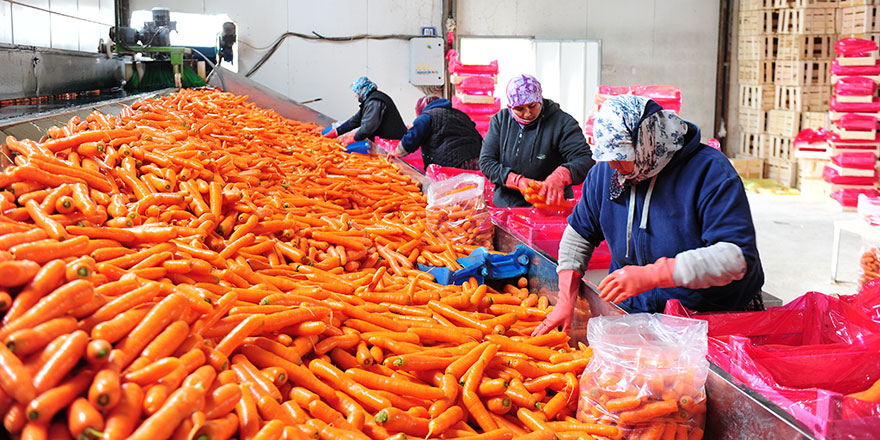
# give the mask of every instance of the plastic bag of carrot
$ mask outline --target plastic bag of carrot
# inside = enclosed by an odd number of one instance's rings
[[[428,204],[426,210],[426,219],[429,230],[443,237],[450,242],[465,245],[486,247],[492,250],[492,241],[494,230],[490,214],[483,197],[485,181],[482,177],[469,174],[463,174],[438,182],[432,182],[427,191]]]
[[[708,372],[707,349],[707,325],[705,321],[651,314],[637,314],[618,317],[593,317],[588,324],[588,339],[595,353],[580,379],[580,395],[577,417],[581,422],[616,426],[626,438],[655,439],[667,438],[693,440],[702,438],[705,423],[706,399],[704,386]]]

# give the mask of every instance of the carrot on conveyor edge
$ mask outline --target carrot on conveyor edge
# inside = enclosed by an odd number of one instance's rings
[[[505,307],[491,307],[502,295],[471,280],[461,286],[442,286],[412,268],[418,263],[456,267],[455,259],[469,254],[473,247],[452,242],[426,229],[426,199],[417,183],[379,155],[347,154],[339,142],[321,137],[319,126],[288,120],[239,96],[211,89],[183,90],[169,95],[138,101],[115,116],[96,113],[50,130],[51,139],[43,143],[9,137],[5,143],[21,157],[0,174],[0,190],[6,189],[0,215],[0,250],[21,276],[3,281],[10,298],[0,329],[0,405],[6,427],[16,435],[58,430],[58,423],[85,438],[356,438],[361,440],[423,435],[435,438],[510,439],[515,437],[554,438],[583,426],[602,436],[618,430],[612,426],[575,422],[577,402],[567,368],[554,365],[590,357],[590,351],[571,346],[564,334],[536,340],[534,346],[527,338],[548,311],[525,290],[511,285],[503,293]],[[516,400],[531,405],[529,424],[519,420]],[[513,380],[517,399],[504,396]],[[549,420],[541,410],[546,404],[553,408]]]

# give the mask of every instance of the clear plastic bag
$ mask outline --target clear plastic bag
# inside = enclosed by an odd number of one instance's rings
[[[706,358],[708,325],[705,321],[655,314],[637,314],[615,317],[593,317],[588,324],[587,336],[594,355],[581,377],[577,417],[581,422],[606,424],[619,427],[620,432],[612,438],[647,438],[701,438],[705,425],[706,400],[705,385],[709,366]]]
[[[880,226],[880,198],[876,194],[868,194],[862,193],[857,195],[857,212],[866,222],[872,226]]]
[[[494,228],[489,211],[484,200],[484,189],[485,181],[483,177],[471,174],[462,174],[445,180],[431,183],[427,190],[426,226],[429,231],[444,238],[451,243],[470,246],[485,247],[491,250],[494,232]]]
[[[863,285],[873,280],[880,278],[880,242],[875,241],[863,236],[862,241],[861,257],[859,263],[859,284]]]

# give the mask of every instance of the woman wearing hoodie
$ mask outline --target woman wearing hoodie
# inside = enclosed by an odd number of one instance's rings
[[[372,140],[377,136],[386,139],[400,139],[406,132],[406,127],[392,99],[386,94],[378,90],[376,84],[369,80],[366,76],[362,76],[353,82],[350,87],[355,94],[359,102],[359,111],[346,121],[323,135],[329,138],[334,138],[354,129],[359,128],[354,135],[353,141],[360,141],[366,139]]]
[[[483,142],[479,162],[481,171],[495,186],[493,202],[497,207],[532,206],[524,198],[522,192],[534,181],[542,181],[541,194],[551,204],[558,204],[564,198],[574,197],[570,185],[582,183],[594,161],[590,157],[590,149],[582,132],[574,118],[560,109],[559,105],[552,100],[543,98],[540,83],[531,75],[519,75],[510,80],[507,87],[508,109],[498,112],[491,120],[489,129]]]
[[[418,99],[415,109],[417,116],[412,125],[402,139],[393,155],[404,156],[416,151],[420,147],[425,166],[432,164],[471,170],[479,169],[479,158],[482,139],[473,122],[465,113],[453,108],[448,100],[430,95]]]
[[[569,329],[580,284],[593,250],[601,241],[607,240],[612,256],[611,273],[598,285],[602,298],[632,312],[663,312],[667,299],[678,299],[684,306],[697,311],[763,310],[760,294],[764,279],[748,202],[741,179],[723,153],[700,143],[700,129],[646,98],[626,95],[611,98],[602,105],[594,126],[595,143],[592,157],[599,163],[589,174],[584,185],[583,196],[570,216],[560,244],[558,268],[559,294],[555,308],[534,332],[539,335],[559,326]]]

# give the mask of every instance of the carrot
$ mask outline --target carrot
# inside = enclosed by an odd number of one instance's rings
[[[136,422],[140,419],[140,411],[144,393],[142,389],[138,385],[131,383],[126,383],[121,386],[121,391],[118,403],[108,412],[105,422],[104,438],[110,440],[116,440],[125,438],[134,430]]]
[[[591,435],[601,436],[614,438],[618,436],[620,428],[614,426],[599,424],[591,424],[576,422],[563,422],[548,422],[546,426],[558,432],[563,431],[581,431]]]
[[[6,338],[5,344],[17,357],[22,358],[40,349],[57,337],[74,331],[77,327],[77,320],[72,317],[62,317],[50,320],[43,323],[32,328],[24,328],[14,332]]]
[[[269,366],[279,366],[287,371],[289,380],[291,382],[305,387],[326,399],[331,400],[335,399],[335,394],[332,388],[321,381],[307,368],[295,364],[275,354],[256,346],[245,344],[240,348],[240,353],[253,361],[258,366],[264,367]]]
[[[553,440],[557,438],[556,434],[553,430],[547,429],[541,429],[543,430],[538,430],[526,435],[514,437],[514,439],[519,440]]]
[[[607,400],[609,401],[605,403],[605,407],[608,411],[617,412],[625,411],[635,409],[643,403],[641,397],[637,396],[628,396]]]
[[[68,410],[68,425],[71,435],[77,438],[81,438],[81,436],[89,436],[93,433],[103,431],[105,424],[104,418],[98,410],[85,398],[80,397],[73,401]]]
[[[259,372],[259,371],[244,355],[237,355],[232,358],[232,363],[231,367],[238,378],[240,383],[249,382],[258,396],[266,395],[278,401],[281,401],[281,393],[274,384]]]
[[[26,404],[32,400],[35,396],[35,389],[31,376],[27,371],[21,361],[4,345],[0,345],[0,387],[17,401],[22,404]]]
[[[37,274],[40,269],[40,265],[32,261],[26,260],[21,261],[6,261],[0,262],[0,287],[15,287],[20,286],[28,282]]]
[[[498,396],[504,393],[509,385],[509,382],[502,379],[483,379],[480,383],[477,390],[478,394],[482,396]]]
[[[91,330],[91,337],[94,339],[101,339],[113,343],[119,341],[135,327],[151,309],[152,305],[148,303],[141,306],[126,311],[107,321],[95,325]]]
[[[6,431],[13,433],[17,433],[21,432],[25,425],[29,423],[26,414],[25,405],[17,402],[11,405],[4,416],[3,424]]]
[[[239,385],[234,383],[230,383],[217,388],[206,398],[206,416],[210,419],[222,417],[230,413],[242,397],[242,391]]]
[[[488,410],[495,414],[503,415],[509,412],[512,407],[512,403],[510,399],[506,397],[492,397],[486,401],[486,406]]]
[[[504,428],[500,428],[495,430],[489,431],[478,435],[462,436],[456,438],[462,440],[511,440],[514,438],[514,434],[510,431]]]
[[[39,395],[28,403],[26,411],[28,420],[37,423],[47,423],[59,411],[71,403],[89,387],[95,372],[87,369],[83,369],[61,384]]]
[[[66,258],[72,256],[80,256],[87,250],[89,243],[89,239],[83,236],[79,236],[62,242],[53,238],[49,239],[20,244],[11,248],[10,251],[18,260],[29,260],[39,263],[45,263],[51,260]]]
[[[242,321],[216,345],[216,350],[228,356],[243,342],[245,338],[258,331],[264,326],[266,319],[264,315],[251,315]]]
[[[126,338],[121,341],[111,353],[110,362],[122,370],[133,360],[137,353],[141,350],[160,332],[162,328],[175,320],[187,301],[180,295],[175,293],[164,298],[152,308],[138,325],[132,329]]]
[[[0,311],[4,311],[9,309],[9,308],[12,304],[13,301],[11,297],[8,292],[6,292],[0,291]]]
[[[452,406],[441,414],[429,422],[429,429],[426,437],[430,437],[433,435],[441,435],[453,425],[464,418],[464,412],[460,406]]]
[[[389,400],[376,393],[371,391],[358,383],[328,362],[318,359],[314,359],[309,364],[309,370],[322,379],[330,386],[346,393],[357,399],[370,409],[375,410],[386,408],[392,404]]]
[[[20,317],[10,322],[0,330],[0,334],[4,337],[19,329],[35,326],[59,316],[87,302],[92,296],[94,289],[89,281],[81,280],[75,280],[63,285],[41,299],[31,308]]]
[[[137,288],[115,298],[100,308],[89,318],[89,322],[99,323],[107,320],[131,308],[154,299],[160,288],[160,283],[150,282],[141,287]]]
[[[259,431],[260,425],[260,420],[257,407],[253,398],[249,392],[243,392],[241,398],[234,408],[238,417],[239,433],[240,438],[245,439],[250,439]]]
[[[42,440],[48,438],[48,424],[31,423],[27,423],[22,429],[21,434],[21,440]]]
[[[674,400],[666,400],[652,403],[648,403],[639,408],[634,410],[621,412],[620,417],[621,422],[628,425],[648,421],[655,418],[664,416],[678,411],[678,403]]]
[[[462,400],[466,408],[471,414],[483,430],[488,431],[497,428],[497,424],[483,405],[476,394],[478,386],[486,367],[491,359],[497,352],[497,346],[493,344],[488,344],[475,362],[470,367],[464,377],[464,385],[462,391]]]
[[[423,418],[413,416],[397,408],[391,407],[382,410],[374,416],[374,420],[390,432],[402,432],[406,434],[421,437],[427,437],[430,431],[430,422]]]
[[[156,437],[167,438],[171,435],[177,426],[181,422],[191,414],[204,406],[204,391],[191,387],[182,387],[173,392],[159,410],[148,418],[130,435],[129,439],[136,439],[151,440]]]
[[[457,359],[445,369],[445,373],[453,376],[457,379],[461,378],[468,369],[477,361],[488,346],[488,341],[474,347],[463,356]]]
[[[128,372],[124,374],[123,378],[127,381],[136,383],[140,385],[144,385],[156,382],[160,379],[169,374],[182,365],[180,359],[173,357],[166,357],[149,364],[140,369]]]
[[[57,385],[66,374],[71,371],[78,361],[83,357],[88,341],[88,334],[83,331],[78,330],[70,334],[34,376],[33,383],[35,390],[38,394],[44,392]]]
[[[48,235],[45,230],[39,228],[35,228],[22,232],[14,232],[5,234],[0,237],[0,250],[8,250],[19,244],[32,242],[48,238]]]
[[[353,380],[369,388],[383,390],[417,398],[428,399],[438,399],[444,396],[443,392],[438,388],[414,383],[391,377],[387,377],[360,369],[349,369],[344,373]]]
[[[34,222],[46,232],[49,237],[62,241],[66,239],[68,235],[64,227],[47,215],[34,200],[29,200],[25,206],[29,215]]]
[[[543,360],[549,360],[551,356],[558,353],[545,347],[542,347],[519,343],[501,335],[487,335],[485,339],[499,345],[499,350],[521,353],[525,354],[531,357]]]

